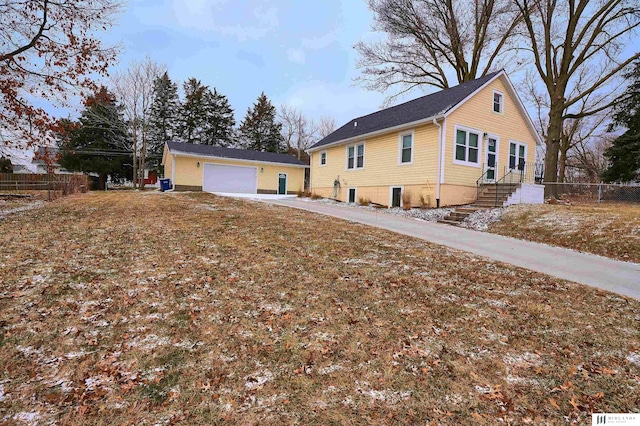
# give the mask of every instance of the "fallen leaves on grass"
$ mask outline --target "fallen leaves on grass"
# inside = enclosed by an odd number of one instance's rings
[[[586,420],[592,411],[629,412],[639,405],[640,367],[637,301],[544,276],[410,238],[301,211],[198,194],[91,193],[62,200],[0,221],[0,383],[0,422],[80,424],[191,424],[234,423],[238,424],[423,423],[427,421],[444,424],[549,423]]]

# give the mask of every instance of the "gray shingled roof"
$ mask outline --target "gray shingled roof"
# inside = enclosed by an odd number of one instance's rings
[[[352,120],[312,146],[310,150],[347,139],[428,118],[444,114],[502,71],[498,71],[484,76],[478,79],[465,83],[388,108]],[[353,126],[356,121],[358,126]]]
[[[243,160],[288,164],[298,166],[307,166],[303,162],[290,155],[281,153],[264,152],[258,151],[214,146],[198,144],[177,142],[167,142],[170,151],[175,151],[184,153],[215,157]]]

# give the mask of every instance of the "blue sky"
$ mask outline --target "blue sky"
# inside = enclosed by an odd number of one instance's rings
[[[315,119],[323,115],[334,116],[339,126],[354,117],[378,110],[384,99],[384,95],[368,91],[354,84],[353,78],[358,75],[355,65],[357,54],[352,47],[357,41],[374,36],[370,31],[372,17],[364,1],[350,0],[305,1],[295,0],[274,1],[192,0],[129,0],[125,11],[106,38],[112,42],[119,42],[123,49],[117,68],[127,66],[131,60],[141,60],[147,55],[157,62],[166,65],[172,80],[182,82],[193,76],[227,96],[236,114],[238,122],[263,90],[276,106],[283,104],[295,105]]]

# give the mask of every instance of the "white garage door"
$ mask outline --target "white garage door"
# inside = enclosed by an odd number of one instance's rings
[[[226,165],[210,164],[204,164],[203,190],[209,192],[246,193],[257,193],[257,168],[253,167],[230,166]]]

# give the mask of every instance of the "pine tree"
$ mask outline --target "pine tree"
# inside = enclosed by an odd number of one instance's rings
[[[603,174],[603,179],[608,182],[621,182],[640,181],[640,61],[637,61],[633,70],[626,74],[625,78],[634,80],[627,89],[627,97],[616,107],[611,130],[617,127],[623,127],[628,130],[617,138],[604,154],[609,159],[610,164]]]
[[[96,93],[85,100],[85,107],[76,126],[62,126],[69,129],[69,134],[58,137],[61,154],[60,165],[70,171],[93,172],[98,173],[100,177],[100,188],[104,188],[107,175],[111,175],[115,179],[126,177],[131,177],[131,171],[125,171],[124,164],[132,161],[126,148],[131,146],[126,124],[123,118],[121,106],[116,102],[115,96],[107,92],[106,88],[102,87]]]
[[[263,92],[258,98],[253,107],[248,109],[246,115],[239,128],[241,142],[244,148],[261,151],[276,152],[283,152],[284,146],[284,140],[281,133],[282,128],[282,124],[276,121],[276,110]]]
[[[206,98],[207,87],[194,78],[191,78],[183,84],[183,89],[185,97],[180,109],[178,129],[178,134],[181,140],[188,143],[202,143],[205,138],[205,131],[207,115]]]
[[[166,142],[174,140],[177,135],[177,130],[180,108],[177,85],[171,81],[167,72],[154,80],[154,99],[151,108],[149,123],[149,156],[161,157],[164,145]]]
[[[204,138],[202,143],[218,146],[231,146],[234,134],[235,120],[232,109],[226,96],[221,94],[214,88],[212,93],[207,87],[204,94],[205,101],[206,119],[204,126]]]
[[[13,166],[11,161],[10,158],[9,158],[2,156],[0,158],[0,173],[13,173]]]

